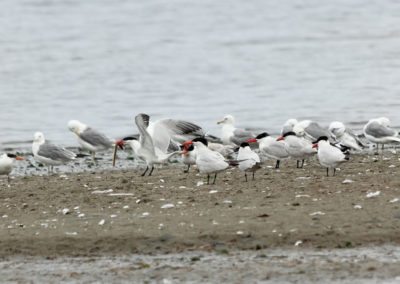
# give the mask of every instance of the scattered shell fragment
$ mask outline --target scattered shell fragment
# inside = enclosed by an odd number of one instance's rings
[[[375,191],[377,192],[369,192],[366,196],[367,198],[371,198],[374,197],[379,196],[381,192],[379,191]]]
[[[394,203],[399,201],[399,198],[395,198],[389,201],[390,203]]]
[[[132,196],[135,194],[131,193],[112,193],[108,194],[108,196]]]
[[[73,235],[74,236],[78,234],[77,232],[67,232],[64,234],[69,235]]]
[[[245,233],[242,231],[237,231],[236,234],[239,235],[243,235]]]
[[[169,204],[165,204],[161,206],[161,209],[166,209],[173,208],[176,206],[174,204],[170,203]]]
[[[309,198],[312,196],[305,194],[299,194],[294,197],[298,198],[305,197]]]
[[[93,194],[102,194],[109,193],[113,192],[113,189],[109,189],[105,190],[97,190],[90,192]]]
[[[308,214],[311,216],[322,215],[326,215],[324,214],[326,213],[319,211],[315,212]]]
[[[210,189],[209,194],[214,194],[218,192],[217,190],[211,190]]]
[[[100,221],[99,221],[98,225],[102,226],[103,225],[105,224],[105,220],[103,219]]]
[[[298,246],[302,244],[303,242],[300,240],[299,240],[295,242],[294,246]]]
[[[70,213],[70,210],[68,208],[64,208],[62,211],[63,214],[66,215]]]
[[[143,212],[142,215],[144,217],[148,216],[151,214],[148,212]]]
[[[80,218],[81,218],[85,216],[85,215],[86,214],[82,213],[77,216]]]
[[[356,206],[355,204],[353,208],[356,209],[362,209],[362,206],[358,204]]]
[[[341,183],[344,184],[349,184],[354,182],[354,181],[350,179],[346,179]]]
[[[198,181],[196,185],[197,185],[197,187],[204,185],[204,182],[202,181]]]

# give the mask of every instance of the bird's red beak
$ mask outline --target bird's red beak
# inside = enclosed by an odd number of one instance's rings
[[[188,149],[190,146],[191,145],[193,144],[192,140],[187,140],[189,141],[186,141],[182,144],[183,148],[182,154],[187,154],[189,152]]]
[[[121,149],[123,150],[124,148],[125,143],[127,143],[122,139],[120,139],[115,142],[116,146],[117,146]]]
[[[280,141],[284,140],[284,137],[283,136],[279,136],[276,141]]]
[[[316,143],[312,145],[312,148],[318,149],[318,143]]]
[[[257,139],[255,138],[250,138],[252,139],[248,139],[247,142],[248,143],[257,143]]]
[[[14,159],[19,160],[24,160],[24,158],[20,156],[16,156],[16,158]]]

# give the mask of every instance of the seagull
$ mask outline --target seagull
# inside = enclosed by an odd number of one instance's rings
[[[260,162],[260,158],[257,153],[256,153],[252,150],[251,150],[250,146],[247,142],[243,142],[240,146],[238,153],[237,159],[239,162],[239,168],[240,170],[245,172],[245,179],[247,183],[247,172],[252,172],[252,177],[254,181],[254,177],[255,171],[256,171],[261,168]]]
[[[362,150],[365,146],[357,136],[352,130],[347,128],[343,123],[338,121],[335,121],[331,123],[329,127],[329,131],[332,137],[339,143],[356,151],[362,151]]]
[[[44,135],[41,132],[37,132],[34,134],[34,138],[32,146],[32,150],[35,160],[41,163],[45,164],[49,166],[49,173],[53,171],[53,166],[58,165],[64,164],[73,160],[76,158],[76,154],[62,147],[46,142]]]
[[[96,130],[77,120],[70,120],[68,123],[68,127],[70,131],[74,133],[77,137],[79,143],[85,150],[89,151],[92,155],[93,161],[95,161],[95,152],[106,150],[112,147],[113,141],[103,134]]]
[[[225,159],[220,153],[211,150],[207,147],[208,141],[204,138],[196,138],[192,140],[187,142],[188,145],[193,144],[195,148],[196,154],[196,164],[201,174],[207,174],[207,184],[209,184],[210,178],[210,174],[214,174],[214,179],[213,184],[215,184],[217,173],[223,171],[229,167],[229,163]]]
[[[385,117],[378,118],[369,120],[367,124],[364,126],[363,131],[366,138],[373,143],[377,143],[377,151],[379,144],[382,144],[382,149],[384,148],[384,144],[394,142],[400,142],[400,137],[398,137],[399,133],[394,130],[390,127],[390,120]]]
[[[8,153],[9,154],[2,154],[0,157],[0,175],[7,175],[8,184],[9,182],[10,184],[10,174],[12,170],[13,164],[13,159],[18,160],[23,160],[23,157]]]
[[[281,141],[284,140],[285,142],[286,150],[291,158],[293,158],[297,160],[297,168],[303,168],[304,162],[305,159],[317,153],[312,147],[312,143],[308,140],[302,137],[298,137],[293,131],[289,131],[283,135],[279,137],[278,137],[277,141]],[[300,160],[302,161],[300,167]]]
[[[231,115],[227,115],[220,121],[216,123],[218,124],[222,124],[222,135],[221,137],[223,144],[228,145],[239,145],[243,142],[245,142],[249,139],[255,137],[254,133],[251,132],[246,130],[237,128],[234,126],[235,120],[233,116]]]
[[[349,155],[343,152],[338,148],[330,144],[327,136],[323,136],[318,138],[316,142],[314,142],[312,147],[317,149],[318,153],[317,154],[320,164],[327,169],[327,176],[329,176],[329,169],[333,167],[333,176],[336,172],[336,167],[341,163],[349,160]]]
[[[254,143],[258,142],[259,144],[259,149],[261,153],[272,159],[276,160],[276,164],[275,169],[279,169],[280,164],[280,160],[285,159],[289,157],[289,155],[286,149],[286,143],[283,141],[278,141],[267,133],[263,132],[254,138],[248,140],[247,143]]]
[[[161,164],[167,162],[169,158],[173,156],[181,153],[181,151],[177,151],[167,154],[157,147],[156,147],[152,137],[147,130],[149,124],[150,116],[146,114],[140,113],[135,118],[135,122],[140,134],[139,141],[133,137],[126,138],[121,140],[119,140],[115,143],[114,158],[113,165],[115,162],[115,156],[118,145],[121,149],[125,145],[126,141],[131,141],[130,144],[136,156],[145,161],[146,163],[146,170],[140,176],[144,176],[150,168],[149,176],[151,176],[154,169],[154,164]],[[152,134],[155,135],[156,133]]]
[[[296,119],[288,119],[283,126],[282,130],[281,131],[281,135],[284,135],[285,133],[292,132],[295,125],[298,124],[298,120]]]
[[[293,127],[292,131],[296,133],[299,136],[303,136],[310,140],[311,141],[317,140],[319,137],[324,136],[329,137],[330,135],[328,131],[320,126],[318,123],[310,120],[304,120],[299,122]]]

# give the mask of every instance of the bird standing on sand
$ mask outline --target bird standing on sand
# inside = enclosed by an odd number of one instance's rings
[[[280,160],[286,159],[290,156],[289,155],[286,149],[286,145],[285,141],[278,141],[274,138],[269,135],[269,134],[265,132],[260,134],[255,138],[250,139],[246,142],[250,143],[254,143],[258,142],[259,144],[259,148],[261,153],[266,155],[269,158],[276,160],[276,164],[274,168],[279,169],[280,165]]]
[[[144,176],[150,168],[149,176],[151,176],[154,169],[154,164],[162,164],[168,161],[169,158],[175,155],[183,153],[181,151],[177,151],[167,154],[157,147],[156,148],[152,137],[147,130],[147,128],[149,125],[150,116],[146,114],[138,114],[135,118],[135,122],[140,134],[138,143],[132,136],[131,139],[125,138],[116,142],[115,147],[115,154],[117,147],[123,148],[126,141],[131,141],[130,143],[136,156],[146,162],[146,170],[140,176]],[[114,155],[114,161],[116,156]]]
[[[252,178],[254,181],[254,177],[255,171],[256,171],[261,168],[260,159],[260,158],[257,153],[256,153],[252,150],[251,150],[250,146],[247,142],[243,142],[240,146],[238,153],[237,159],[239,163],[239,169],[245,173],[245,179],[247,183],[247,172],[252,172]]]
[[[339,143],[344,146],[348,147],[353,150],[357,151],[361,151],[364,147],[363,143],[361,141],[353,131],[345,126],[342,122],[337,121],[333,121],[329,126],[329,131],[332,137]]]
[[[195,149],[193,143],[192,145],[191,141],[187,141],[180,145],[180,147],[182,151],[181,157],[184,165],[187,165],[187,169],[183,171],[186,173],[188,173],[191,166],[196,164],[196,161],[197,153]]]
[[[0,175],[7,175],[7,180],[9,184],[10,182],[10,173],[12,172],[13,164],[13,159],[18,160],[23,160],[23,158],[14,154],[2,154],[0,157]]]
[[[112,147],[113,141],[103,134],[96,130],[77,120],[70,120],[68,123],[68,127],[70,131],[74,133],[77,137],[78,141],[82,148],[88,151],[92,154],[93,161],[95,161],[95,152],[106,150]]]
[[[217,173],[223,171],[229,167],[229,163],[225,161],[225,158],[219,153],[211,150],[207,147],[208,141],[204,138],[196,138],[192,140],[187,142],[188,145],[193,144],[195,148],[196,154],[196,164],[201,174],[207,174],[207,184],[209,184],[210,174],[214,174],[214,178],[213,185],[216,181]]]
[[[349,155],[344,153],[338,148],[330,144],[327,136],[323,136],[318,138],[316,142],[314,142],[312,147],[317,149],[317,154],[320,164],[327,169],[327,176],[329,176],[329,169],[333,169],[333,176],[336,172],[336,167],[341,163],[349,160]]]
[[[50,143],[46,141],[44,136],[42,132],[37,132],[34,134],[34,138],[32,146],[32,150],[35,160],[41,163],[45,164],[49,166],[48,173],[53,172],[53,166],[58,165],[64,164],[71,161],[75,159],[76,154],[64,148]]]
[[[385,117],[378,118],[369,120],[367,124],[363,127],[363,132],[366,138],[372,143],[376,143],[377,147],[377,152],[379,149],[379,144],[382,144],[382,151],[384,148],[384,144],[395,142],[400,142],[399,133],[391,128],[390,127],[390,120]]]
[[[297,168],[303,168],[305,159],[317,153],[315,149],[312,148],[312,143],[308,140],[302,137],[298,137],[294,132],[290,131],[288,132],[287,132],[283,135],[277,138],[277,141],[281,141],[283,140],[286,142],[285,147],[287,148],[285,148],[290,157],[297,160]],[[300,166],[300,162],[301,160],[301,164]]]
[[[222,133],[221,137],[223,144],[228,145],[234,145],[239,146],[242,142],[246,142],[249,138],[254,138],[255,136],[252,132],[242,129],[237,128],[234,126],[235,120],[233,116],[231,115],[227,115],[220,121],[216,123],[222,125]]]

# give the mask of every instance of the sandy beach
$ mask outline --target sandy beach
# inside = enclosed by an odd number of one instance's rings
[[[233,168],[220,175],[215,185],[202,184],[205,179],[194,170],[187,174],[183,173],[182,167],[176,164],[156,169],[152,177],[141,177],[136,169],[95,171],[82,173],[16,177],[8,188],[4,178],[1,184],[0,253],[2,257],[15,255],[52,256],[94,256],[108,254],[125,254],[136,253],[153,254],[200,250],[208,251],[253,250],[268,248],[299,246],[313,248],[340,248],[399,243],[400,212],[398,198],[400,198],[398,169],[400,163],[396,155],[389,154],[384,156],[352,155],[351,161],[343,165],[335,177],[325,177],[325,170],[313,161],[307,163],[303,169],[296,169],[294,161],[285,161],[280,170],[271,169],[272,161],[257,173],[254,181],[244,182],[243,174]]]

